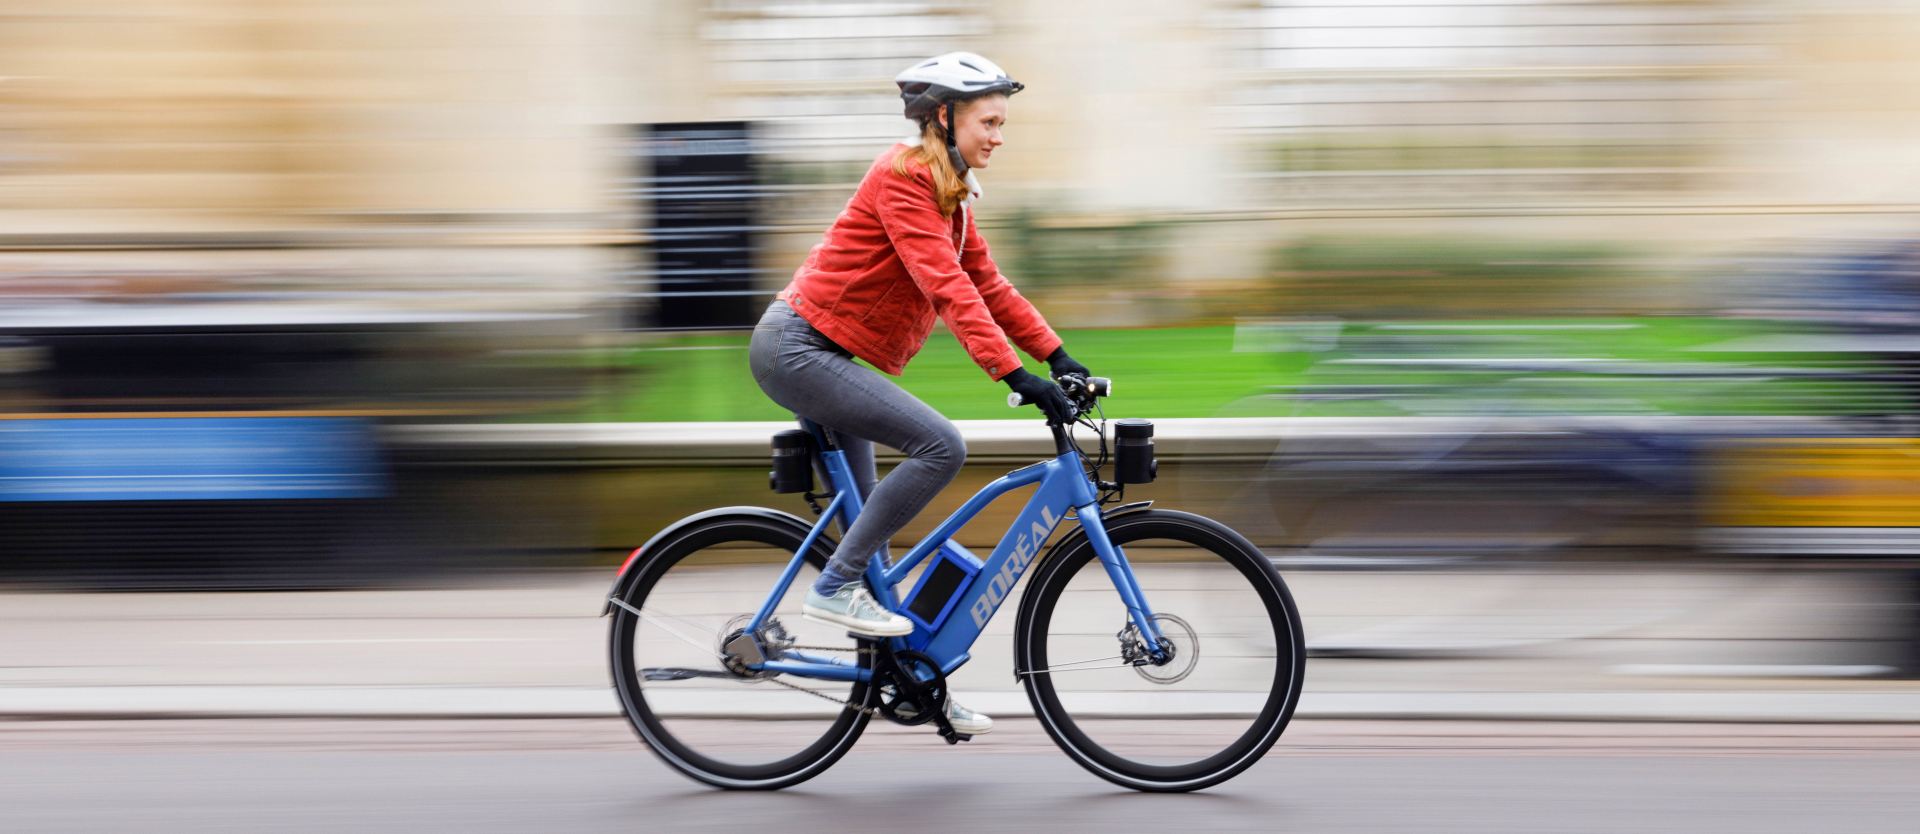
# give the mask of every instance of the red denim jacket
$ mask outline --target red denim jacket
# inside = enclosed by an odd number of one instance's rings
[[[893,159],[907,146],[897,145],[877,158],[850,201],[779,296],[826,337],[886,373],[898,375],[929,338],[936,315],[945,322],[974,361],[996,381],[1022,366],[1008,339],[1036,358],[1044,359],[1062,343],[1037,310],[998,271],[965,203],[951,218],[942,216],[934,199],[931,173],[925,165],[910,161],[905,178],[893,171]]]

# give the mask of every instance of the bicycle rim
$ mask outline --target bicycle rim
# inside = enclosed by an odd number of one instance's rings
[[[1187,791],[1219,783],[1250,766],[1276,742],[1297,703],[1304,666],[1304,649],[1292,600],[1264,556],[1242,538],[1206,519],[1179,513],[1153,511],[1115,520],[1108,533],[1130,562],[1144,594],[1175,651],[1171,663],[1136,667],[1128,662],[1129,618],[1111,580],[1084,537],[1063,549],[1038,571],[1016,637],[1017,662],[1042,726],[1071,757],[1104,779],[1142,790]]]
[[[783,788],[819,774],[848,750],[866,725],[867,715],[845,708],[843,703],[865,704],[867,684],[778,676],[766,680],[728,675],[720,650],[722,642],[760,607],[803,538],[796,530],[764,520],[731,520],[705,525],[658,546],[633,569],[643,571],[613,614],[610,648],[614,679],[626,714],[643,741],[670,766],[695,779],[729,789]],[[826,561],[825,548],[816,548],[775,608],[774,618],[800,646],[839,648],[812,653],[869,666],[861,644],[843,630],[806,621],[800,613],[804,595]]]

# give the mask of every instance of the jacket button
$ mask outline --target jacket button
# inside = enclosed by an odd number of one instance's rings
[[[999,371],[997,366],[992,366],[988,369],[990,374],[997,375]]]

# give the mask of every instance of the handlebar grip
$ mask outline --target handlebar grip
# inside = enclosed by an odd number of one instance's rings
[[[1111,395],[1112,385],[1110,378],[1094,377],[1080,378],[1076,376],[1062,378],[1062,381],[1068,381],[1075,382],[1087,392],[1095,397],[1103,398]],[[1027,400],[1018,392],[1009,392],[1007,399],[1008,407],[1017,408],[1032,403]]]

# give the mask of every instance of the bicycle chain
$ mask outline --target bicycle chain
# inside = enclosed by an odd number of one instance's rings
[[[770,682],[820,698],[840,705],[843,709],[862,713],[870,717],[878,714],[878,708],[857,706],[850,700],[844,700],[795,684],[789,683],[776,677],[764,679]]]
[[[764,680],[841,705],[843,709],[850,710],[864,714],[871,718],[879,713],[878,707],[864,707],[855,705],[851,700],[844,700],[795,684],[787,682],[776,677],[769,677]],[[860,648],[850,649],[843,647],[813,646],[792,645],[782,647],[782,650],[797,650],[843,652],[851,652],[859,654],[875,654],[878,650],[870,648]]]

